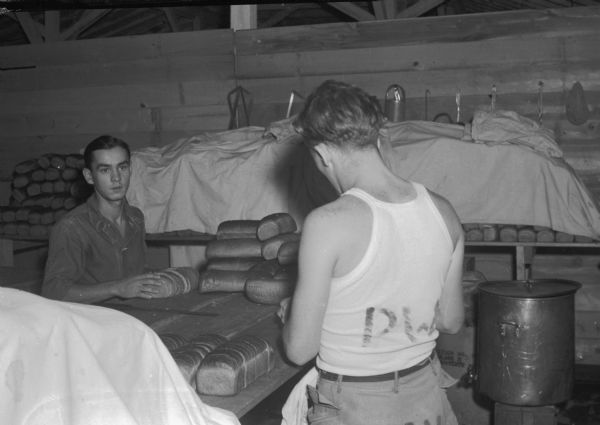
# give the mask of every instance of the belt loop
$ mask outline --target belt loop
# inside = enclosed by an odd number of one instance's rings
[[[339,374],[337,378],[337,392],[338,394],[341,393],[342,389],[341,385],[343,377],[343,375]]]
[[[399,390],[399,384],[398,371],[395,371],[394,374],[394,383],[393,392],[397,394]]]

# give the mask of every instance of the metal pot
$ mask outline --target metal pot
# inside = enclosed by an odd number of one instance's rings
[[[521,281],[492,281],[479,284],[477,342],[477,378],[478,390],[497,402],[522,406],[540,406],[556,404],[570,399],[573,383],[574,351],[574,294],[581,285],[574,281],[545,279]]]

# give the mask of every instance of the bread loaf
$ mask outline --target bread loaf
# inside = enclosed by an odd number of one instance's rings
[[[297,277],[297,269],[294,267],[287,267],[281,266],[277,260],[268,260],[256,266],[251,270],[254,275],[247,278],[244,291],[246,296],[251,301],[262,304],[277,304],[283,299],[292,295]]]
[[[18,163],[15,167],[14,171],[19,174],[23,174],[28,173],[32,171],[37,168],[38,168],[38,164],[37,161],[32,159],[33,160],[28,160]]]
[[[297,264],[298,260],[299,247],[300,243],[299,241],[292,241],[283,243],[280,248],[277,255],[277,260],[280,265],[284,265]]]
[[[536,240],[536,234],[533,228],[528,226],[526,226],[518,229],[517,234],[517,240],[520,242],[535,242]]]
[[[481,228],[483,235],[483,241],[489,242],[498,240],[498,233],[497,226],[493,224],[483,224],[482,223]]]
[[[278,235],[286,233],[294,233],[297,229],[296,223],[293,217],[287,213],[282,212],[268,215],[261,219],[258,225],[257,232],[257,237],[260,241],[264,241]]]
[[[217,258],[257,258],[262,256],[261,246],[261,242],[256,239],[244,238],[238,238],[234,239],[230,239],[212,240],[207,244],[205,254],[206,258],[209,260]]]
[[[502,242],[516,242],[518,239],[518,235],[517,228],[514,226],[503,226],[500,230],[499,235],[501,243]]]
[[[198,288],[199,280],[199,273],[195,268],[189,267],[178,267],[176,268],[169,268],[155,272],[161,279],[161,285],[159,294],[155,297],[160,298],[165,298],[187,293]]]
[[[203,293],[216,292],[243,292],[246,281],[250,275],[250,271],[210,270],[205,270],[200,273],[199,282],[199,292]]]
[[[286,234],[281,234],[268,239],[262,242],[262,255],[264,259],[268,260],[277,259],[279,250],[282,245],[287,242],[298,242],[300,239],[300,234],[296,233],[284,233]]]
[[[257,379],[271,371],[274,366],[274,358],[273,349],[267,341],[259,337],[253,336],[240,336],[218,347],[204,358],[196,374],[196,390],[199,394],[227,396],[234,395],[251,384]]]
[[[170,334],[158,334],[163,343],[167,348],[170,351],[174,350],[185,345],[189,344],[189,340],[181,335],[168,333]]]
[[[292,279],[274,278],[251,278],[246,281],[245,292],[247,298],[255,303],[272,305],[276,305],[285,298],[292,296],[295,283]]]
[[[208,353],[212,352],[217,347],[227,342],[225,337],[218,335],[204,335],[198,337],[186,344],[170,351],[172,356],[179,368],[182,374],[191,386],[195,388],[196,382],[196,373],[201,363]]]
[[[276,273],[282,269],[282,267],[277,260],[264,260],[259,263],[250,269],[252,276],[257,277],[273,277]]]
[[[206,266],[206,270],[213,270],[236,271],[246,271],[250,269],[265,260],[262,258],[216,258],[209,261]]]
[[[562,232],[561,233],[560,231],[555,233],[555,241],[558,243],[570,243],[574,241],[574,235],[568,233]]]
[[[248,238],[256,238],[259,221],[257,220],[227,220],[229,221],[224,221],[219,224],[216,234],[216,239],[225,239]]]
[[[479,241],[483,241],[483,230],[480,228],[472,228],[468,230],[467,230],[465,234],[465,240],[468,241],[475,242]]]

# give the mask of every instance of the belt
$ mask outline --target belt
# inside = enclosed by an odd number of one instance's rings
[[[337,381],[340,379],[344,382],[375,382],[393,380],[397,378],[403,377],[422,369],[428,365],[434,357],[435,353],[433,351],[428,358],[415,365],[405,369],[378,375],[362,376],[341,375],[319,369],[319,376],[323,379],[331,381]]]

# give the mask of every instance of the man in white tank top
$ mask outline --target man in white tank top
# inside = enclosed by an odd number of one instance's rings
[[[382,141],[378,135],[384,119],[378,101],[360,89],[341,82],[326,81],[311,94],[295,123],[318,168],[341,195],[338,199],[312,211],[304,222],[300,246],[298,282],[289,307],[285,303],[282,308],[284,318],[283,339],[287,357],[296,364],[304,364],[315,358],[319,376],[316,388],[309,387],[310,404],[308,423],[356,425],[434,425],[455,424],[456,420],[442,388],[444,373],[433,353],[438,332],[456,333],[460,328],[464,318],[461,283],[464,240],[461,224],[454,210],[448,201],[419,184],[399,178],[390,171],[382,156]]]

